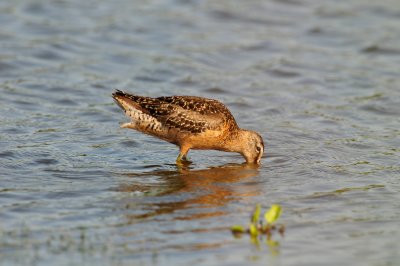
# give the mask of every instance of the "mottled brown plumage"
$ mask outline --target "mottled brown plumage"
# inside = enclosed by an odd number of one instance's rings
[[[239,128],[233,116],[224,104],[216,100],[192,96],[166,96],[155,98],[133,95],[118,90],[113,93],[113,97],[118,105],[124,110],[127,116],[131,118],[131,122],[122,124],[122,128],[131,128],[156,137],[177,145],[181,148],[177,161],[185,160],[189,149],[212,149],[224,151],[235,152],[242,154],[248,163],[259,163],[264,150],[264,145],[261,136],[255,132]]]

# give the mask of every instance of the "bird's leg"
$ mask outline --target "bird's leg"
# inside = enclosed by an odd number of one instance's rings
[[[179,164],[183,164],[187,163],[185,164],[192,163],[188,160],[187,156],[188,152],[190,148],[190,147],[185,146],[181,146],[180,148],[180,152],[176,160],[176,163]]]
[[[183,156],[185,156],[181,153],[180,152],[176,160],[176,163],[179,163],[183,161]]]
[[[176,161],[177,166],[184,166],[189,164],[189,162],[184,159],[184,154],[180,153],[177,158]]]
[[[136,128],[134,123],[132,122],[126,122],[128,123],[124,123],[120,125],[120,128],[129,128],[134,129]]]
[[[189,160],[188,155],[189,149],[187,149],[187,150],[184,154],[183,152],[182,159],[183,160],[189,162],[191,161]]]

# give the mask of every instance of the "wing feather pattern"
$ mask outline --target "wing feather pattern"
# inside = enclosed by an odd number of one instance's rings
[[[128,98],[137,104],[137,108],[144,113],[152,116],[165,126],[171,128],[175,128],[181,131],[189,132],[193,134],[201,133],[207,130],[220,130],[227,127],[237,127],[236,121],[228,109],[220,102],[215,100],[191,96],[176,96],[152,98],[128,94],[117,90],[116,94]]]

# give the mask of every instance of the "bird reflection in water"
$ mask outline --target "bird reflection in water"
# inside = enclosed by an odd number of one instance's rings
[[[124,208],[133,210],[134,213],[127,215],[130,222],[136,222],[139,220],[161,215],[172,214],[178,210],[182,210],[196,208],[196,211],[187,211],[172,215],[170,218],[177,220],[190,220],[222,215],[226,213],[219,208],[234,200],[245,201],[251,197],[260,193],[261,191],[255,182],[250,182],[252,177],[257,176],[259,172],[257,166],[246,164],[228,164],[221,166],[198,170],[192,170],[188,167],[179,167],[175,170],[163,171],[162,170],[143,173],[132,173],[127,175],[133,178],[132,183],[120,185],[116,190],[122,192],[129,192],[140,193],[146,197],[131,197],[124,202]],[[152,177],[150,182],[145,179]],[[140,213],[136,212],[140,209]]]

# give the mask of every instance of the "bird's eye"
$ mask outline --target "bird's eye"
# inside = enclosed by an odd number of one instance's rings
[[[257,145],[256,150],[259,154],[261,152],[261,148],[262,147],[258,146]]]

